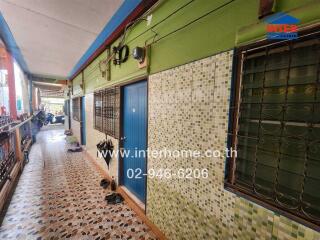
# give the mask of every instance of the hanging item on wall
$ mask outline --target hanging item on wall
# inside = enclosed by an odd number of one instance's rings
[[[107,58],[103,60],[102,59],[99,63],[99,69],[101,73],[102,77],[107,79],[107,81],[109,81],[111,80],[110,73],[110,62],[114,55],[114,54],[110,56],[110,50],[109,46],[106,50],[107,54]]]
[[[113,61],[114,65],[120,65],[128,60],[129,54],[129,49],[128,45],[125,45],[121,46],[113,47],[113,53],[114,57]]]
[[[138,60],[138,66],[140,69],[148,66],[148,50],[150,46],[151,45],[148,45],[144,47],[137,47],[133,49],[132,54],[133,58],[137,60]]]
[[[132,54],[133,58],[139,61],[139,63],[142,63],[144,61],[145,55],[145,48],[139,47],[137,47],[133,49]]]
[[[275,12],[275,7],[276,1],[274,0],[260,0],[259,9],[259,14],[258,12],[259,18],[260,19]]]
[[[110,139],[99,142],[97,145],[96,144],[98,150],[97,154],[97,156],[99,152],[100,153],[104,159],[109,169],[110,161],[111,161],[114,147],[112,141]]]
[[[106,73],[108,68],[107,64],[104,63],[104,61],[102,61],[99,63],[99,67],[102,77],[105,78],[106,77]]]

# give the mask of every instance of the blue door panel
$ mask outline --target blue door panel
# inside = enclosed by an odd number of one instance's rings
[[[146,140],[147,136],[147,81],[140,82],[130,85],[124,87],[123,94],[124,103],[123,104],[123,135],[125,139],[123,143],[124,150],[130,151],[130,156],[123,158],[123,185],[125,186],[143,202],[145,202],[146,182],[146,176],[144,175],[146,172],[146,158],[142,154],[139,156],[134,153],[140,150],[146,150],[147,146]],[[129,178],[127,174],[129,169],[134,170],[134,178]],[[141,170],[141,174],[138,177],[137,175]]]

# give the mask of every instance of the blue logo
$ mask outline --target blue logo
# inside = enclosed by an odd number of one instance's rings
[[[265,19],[265,21],[267,24],[267,39],[276,40],[290,40],[297,39],[298,37],[298,28],[297,23],[301,22],[300,21],[300,20],[285,13],[281,12],[279,12]]]

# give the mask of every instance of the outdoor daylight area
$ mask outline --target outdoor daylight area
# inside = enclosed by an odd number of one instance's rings
[[[320,0],[0,0],[0,240],[54,240],[63,239],[88,240],[320,240]]]

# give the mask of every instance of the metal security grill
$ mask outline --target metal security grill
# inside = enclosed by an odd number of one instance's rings
[[[69,110],[70,106],[70,100],[65,100],[64,103],[64,108],[63,106],[64,114],[67,116],[69,116],[70,112],[70,108]]]
[[[94,95],[94,128],[100,131],[103,131],[102,120],[102,91],[98,91],[100,92],[95,92]]]
[[[73,119],[80,122],[81,121],[80,112],[80,97],[76,97],[78,98],[73,98],[72,101],[72,115]]]
[[[119,125],[120,103],[120,87],[112,87],[100,91],[95,93],[94,96],[95,120],[94,118],[95,127],[96,129],[116,138],[118,138],[119,134]]]
[[[318,225],[320,224],[320,82],[319,78],[320,52],[319,36],[309,39],[294,41],[290,41],[280,44],[271,45],[253,50],[242,51],[240,59],[242,66],[238,86],[239,90],[234,107],[234,127],[231,133],[233,140],[233,147],[237,148],[237,157],[232,158],[231,171],[229,182],[232,187],[250,196],[268,204],[304,221]]]
[[[0,141],[0,189],[1,189],[8,179],[13,168],[16,162],[15,151],[15,136],[13,133],[9,133],[1,140]],[[1,133],[2,136],[7,133]]]

